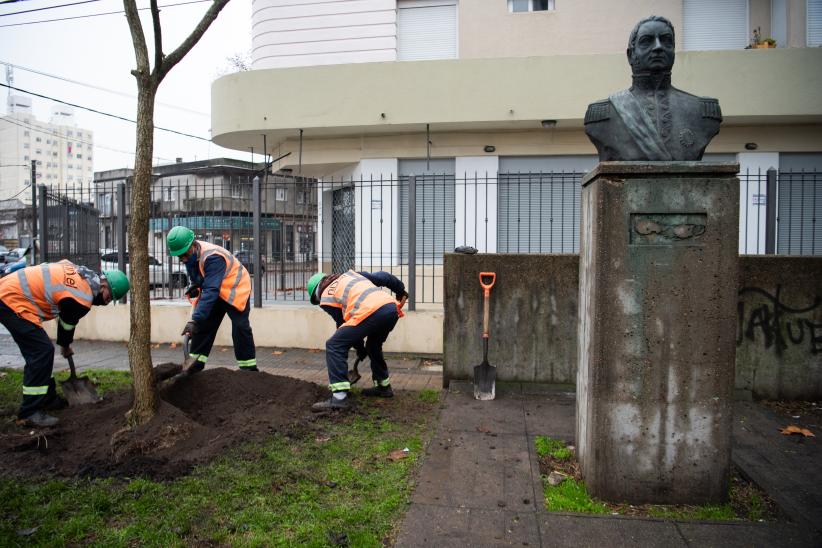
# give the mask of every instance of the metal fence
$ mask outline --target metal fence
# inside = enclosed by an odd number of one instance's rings
[[[501,173],[477,175],[428,174],[319,181],[297,177],[275,176],[164,177],[152,184],[149,232],[150,278],[153,299],[181,299],[189,280],[184,266],[166,252],[165,237],[172,225],[183,224],[194,230],[198,239],[221,245],[236,255],[252,275],[254,304],[308,300],[303,287],[314,271],[339,272],[349,269],[389,271],[401,278],[409,289],[411,305],[442,302],[443,254],[459,246],[471,246],[484,253],[579,253],[580,172],[550,173]],[[822,210],[822,173],[772,171],[740,174],[740,253],[822,254],[822,234],[816,220]],[[49,260],[64,256],[104,268],[127,267],[126,228],[130,220],[131,180],[99,182],[78,197],[49,195],[40,210],[40,224],[49,228],[44,236]]]

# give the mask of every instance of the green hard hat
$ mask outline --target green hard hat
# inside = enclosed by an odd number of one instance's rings
[[[125,296],[130,288],[130,284],[126,274],[119,270],[109,270],[102,273],[107,279],[111,292],[113,300],[118,300]]]
[[[195,239],[194,231],[186,227],[177,225],[173,227],[169,232],[167,236],[167,242],[169,254],[172,256],[180,256],[188,250]]]
[[[316,305],[320,302],[319,296],[315,296],[315,291],[317,287],[321,281],[326,275],[325,273],[319,272],[310,277],[307,283],[306,289],[309,296],[311,304]]]

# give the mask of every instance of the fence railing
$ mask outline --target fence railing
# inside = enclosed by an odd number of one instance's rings
[[[348,269],[389,271],[404,280],[411,294],[410,305],[442,302],[443,253],[468,245],[483,253],[579,253],[580,172],[531,173],[501,173],[479,175],[427,174],[403,176],[365,177],[323,181],[283,176],[223,176],[161,180],[152,185],[149,228],[150,278],[153,299],[181,299],[189,278],[183,265],[167,253],[165,239],[169,229],[176,224],[187,225],[202,240],[221,245],[236,255],[252,275],[254,306],[271,302],[306,301],[305,284],[315,271],[340,272]],[[822,227],[816,221],[822,211],[822,173],[777,171],[740,173],[740,253],[822,254]],[[40,226],[49,228],[43,235],[49,261],[61,256],[103,268],[128,268],[125,231],[130,221],[130,183],[126,182],[99,182],[75,198],[70,187],[63,196],[55,196],[41,189]]]

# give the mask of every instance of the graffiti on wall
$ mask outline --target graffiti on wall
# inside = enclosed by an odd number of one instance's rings
[[[764,289],[755,287],[745,287],[739,290],[738,313],[738,326],[737,345],[741,345],[746,340],[753,342],[760,341],[766,349],[773,348],[778,355],[791,346],[804,346],[814,355],[822,352],[822,324],[814,321],[813,314],[817,309],[822,308],[822,297],[816,296],[812,304],[802,307],[789,306],[781,300],[781,285],[777,285],[774,294]],[[746,303],[743,297],[750,294],[758,295],[765,298],[753,303]]]

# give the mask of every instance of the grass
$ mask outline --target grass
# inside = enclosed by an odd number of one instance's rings
[[[140,478],[126,479],[26,479],[0,478],[0,546],[44,546],[88,544],[94,546],[185,546],[193,544],[213,544],[239,546],[328,546],[347,542],[350,546],[377,547],[395,534],[394,530],[409,501],[415,469],[431,430],[437,398],[420,392],[424,413],[417,402],[413,417],[397,412],[389,419],[384,411],[363,402],[360,414],[316,423],[322,434],[291,436],[273,435],[268,442],[241,447],[217,461],[173,482],[162,483]],[[9,373],[0,379],[0,394],[6,404],[6,394],[20,394],[8,388],[18,377]],[[114,372],[101,372],[98,377],[102,390],[123,380]],[[408,457],[394,461],[387,458],[391,450],[409,448]],[[28,537],[18,534],[37,528]],[[394,400],[402,405],[403,395]]]
[[[543,473],[544,495],[546,508],[551,511],[561,511],[594,514],[612,514],[653,517],[677,520],[710,520],[714,521],[737,520],[762,521],[775,519],[778,514],[775,504],[762,492],[756,486],[736,475],[732,477],[728,503],[720,505],[643,505],[613,504],[597,500],[589,495],[580,474],[573,452],[564,442],[544,436],[536,436],[535,441],[535,448],[540,459],[540,467]],[[557,485],[553,486],[546,480],[551,471],[557,471],[567,478]]]

